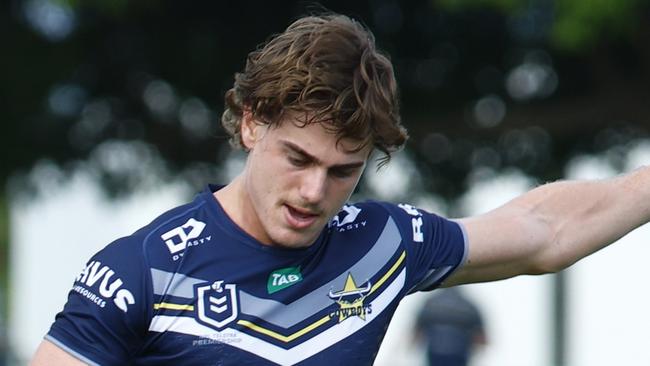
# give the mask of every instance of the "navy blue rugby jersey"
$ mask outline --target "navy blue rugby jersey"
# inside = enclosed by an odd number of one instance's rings
[[[371,201],[347,205],[335,216],[312,246],[304,249],[286,249],[262,245],[231,221],[211,193],[216,187],[209,187],[190,203],[170,210],[130,236],[118,239],[93,256],[76,279],[63,311],[58,313],[46,339],[91,365],[315,365],[372,365],[389,322],[400,300],[411,292],[435,288],[463,263],[467,252],[465,236],[459,224],[410,206]]]

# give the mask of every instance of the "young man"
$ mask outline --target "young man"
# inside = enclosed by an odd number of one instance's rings
[[[406,131],[400,126],[395,79],[390,61],[376,50],[371,33],[349,18],[335,14],[302,18],[248,57],[246,66],[227,95],[223,121],[235,144],[249,152],[244,171],[225,187],[210,187],[190,203],[170,210],[130,236],[116,240],[92,258],[77,279],[67,302],[34,357],[32,365],[159,365],[229,365],[292,364],[319,365],[335,362],[342,365],[372,364],[391,317],[401,298],[415,291],[561,270],[650,220],[650,169],[645,168],[617,178],[602,181],[560,182],[542,186],[482,216],[451,221],[409,206],[372,201],[346,205],[373,150],[384,152],[386,161],[406,140]]]

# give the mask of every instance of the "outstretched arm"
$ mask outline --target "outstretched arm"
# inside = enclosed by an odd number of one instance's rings
[[[497,280],[523,274],[541,274],[559,271],[571,265],[580,259],[603,248],[650,220],[650,167],[645,167],[622,176],[598,181],[561,181],[540,186],[500,207],[483,215],[457,220],[464,225],[469,241],[469,251],[467,263],[446,281],[445,286]]]

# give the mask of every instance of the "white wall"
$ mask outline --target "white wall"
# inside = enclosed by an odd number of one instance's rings
[[[10,241],[11,245],[10,264],[10,301],[9,338],[10,346],[21,364],[30,358],[53,321],[54,315],[62,309],[75,278],[92,255],[107,244],[121,236],[128,235],[147,223],[164,211],[180,203],[189,194],[179,185],[169,185],[134,195],[130,198],[117,201],[109,201],[88,172],[83,170],[76,172],[68,183],[60,186],[55,183],[56,167],[43,165],[34,170],[35,178],[42,184],[40,197],[34,200],[19,199],[10,206]]]
[[[568,270],[568,289],[570,297],[568,312],[569,345],[568,350],[569,366],[617,365],[650,365],[650,353],[648,329],[650,325],[650,292],[647,288],[647,280],[650,276],[650,225],[645,225],[631,233],[616,243],[579,262]],[[614,171],[606,158],[580,157],[574,160],[568,169],[567,176],[575,179],[598,178],[614,175]],[[642,165],[650,165],[650,142],[643,142],[632,147],[627,155],[626,171],[632,170]]]

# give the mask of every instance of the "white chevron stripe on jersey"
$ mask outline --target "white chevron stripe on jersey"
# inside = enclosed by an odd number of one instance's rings
[[[156,332],[174,332],[203,337],[210,339],[219,339],[219,335],[227,333],[242,341],[227,343],[231,346],[241,349],[282,365],[291,365],[304,360],[354,334],[371,322],[380,314],[397,298],[405,283],[406,269],[402,270],[389,286],[370,303],[373,310],[371,314],[367,314],[365,320],[358,317],[350,317],[315,336],[291,348],[286,349],[232,328],[226,328],[220,332],[199,323],[192,317],[155,315],[148,330]]]

